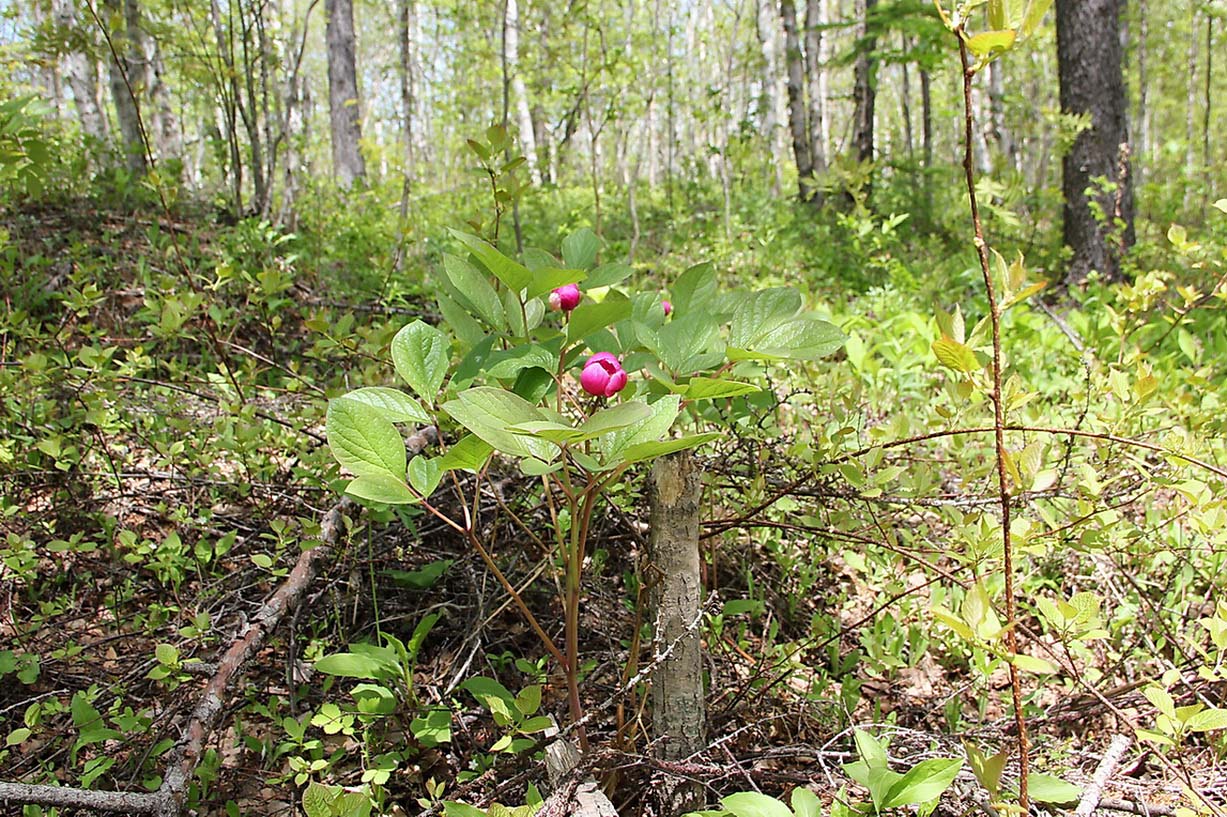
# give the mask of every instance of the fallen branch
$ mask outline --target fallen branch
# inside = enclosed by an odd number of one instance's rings
[[[1132,744],[1132,737],[1124,734],[1115,734],[1112,739],[1109,746],[1097,767],[1092,779],[1085,788],[1080,802],[1075,812],[1075,817],[1091,817],[1100,804],[1104,788],[1118,767],[1125,753]]]
[[[314,578],[318,560],[332,553],[342,531],[344,514],[355,506],[350,499],[342,499],[322,518],[319,545],[302,553],[286,580],[262,606],[217,663],[217,670],[207,684],[173,753],[161,787],[155,793],[107,791],[0,781],[0,806],[34,804],[133,814],[151,814],[157,817],[175,817],[181,812],[187,793],[187,786],[204,750],[206,739],[214,730],[223,711],[228,687],[240,676],[243,666],[262,646],[284,617],[297,603]]]

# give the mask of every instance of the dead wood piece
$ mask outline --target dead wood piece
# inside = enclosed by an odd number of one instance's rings
[[[1083,795],[1075,812],[1075,817],[1090,817],[1097,809],[1105,786],[1117,769],[1125,753],[1132,744],[1132,737],[1124,734],[1114,735],[1091,780],[1084,789]]]
[[[546,768],[549,779],[555,790],[543,805],[537,817],[619,817],[616,809],[591,776],[585,775],[581,767],[582,755],[571,742],[559,736],[559,730],[551,715],[551,726],[545,730],[544,737],[553,739],[546,747]]]
[[[0,811],[6,814],[24,804],[36,804],[64,808],[78,808],[126,814],[146,814],[157,813],[162,808],[164,799],[160,793],[97,791],[76,788],[8,782],[0,782]]]
[[[1176,812],[1172,807],[1137,801],[1132,801],[1113,798],[1102,798],[1097,806],[1100,811],[1109,810],[1141,815],[1145,817],[1172,817]]]
[[[189,782],[203,752],[206,740],[215,728],[224,708],[229,687],[241,674],[242,667],[262,646],[289,610],[295,607],[315,576],[317,561],[332,552],[343,528],[344,514],[355,505],[346,498],[338,502],[322,520],[318,546],[303,552],[288,577],[248,623],[218,662],[216,672],[208,682],[172,755],[161,787],[154,793],[99,791],[75,788],[0,782],[0,803],[5,805],[30,804],[65,806],[131,814],[152,814],[158,817],[174,817],[181,813]]]

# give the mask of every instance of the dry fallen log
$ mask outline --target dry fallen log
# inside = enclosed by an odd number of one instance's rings
[[[99,811],[174,817],[180,814],[186,797],[188,784],[204,750],[206,740],[215,728],[222,713],[229,688],[240,676],[244,664],[261,648],[289,610],[293,609],[315,577],[316,567],[321,558],[332,553],[343,529],[344,514],[355,505],[350,499],[342,499],[323,517],[318,546],[303,552],[287,578],[240,633],[218,662],[216,671],[207,684],[172,755],[161,788],[153,793],[104,791],[0,781],[0,806],[9,807],[28,804],[81,808]]]

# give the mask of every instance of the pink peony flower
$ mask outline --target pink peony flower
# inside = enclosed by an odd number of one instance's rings
[[[549,304],[552,309],[567,312],[574,310],[582,298],[582,293],[577,284],[572,283],[554,289],[548,299]]]
[[[612,354],[605,352],[592,355],[584,365],[580,378],[580,383],[585,392],[595,396],[611,397],[619,392],[627,385],[628,377],[619,360]]]
[[[670,315],[673,310],[671,302],[667,300],[662,300],[662,305],[664,312],[666,316]]]

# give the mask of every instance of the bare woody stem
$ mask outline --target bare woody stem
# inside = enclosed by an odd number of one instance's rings
[[[1014,570],[1011,534],[1011,509],[1006,462],[1005,434],[1006,426],[1002,384],[1001,309],[997,299],[991,273],[989,251],[978,209],[973,164],[973,127],[972,86],[974,75],[961,25],[955,32],[959,44],[963,81],[964,113],[964,150],[963,165],[975,236],[974,241],[981,269],[988,302],[992,334],[992,390],[990,394],[994,410],[994,433],[1000,505],[1005,587],[1005,610],[1007,622],[1012,625],[1016,619]],[[1019,806],[1025,814],[1028,809],[1029,745],[1022,703],[1021,678],[1017,667],[1010,662],[1009,670],[1019,753]],[[1017,637],[1014,627],[1009,625],[1005,632],[1006,646],[1012,655],[1018,654]]]

